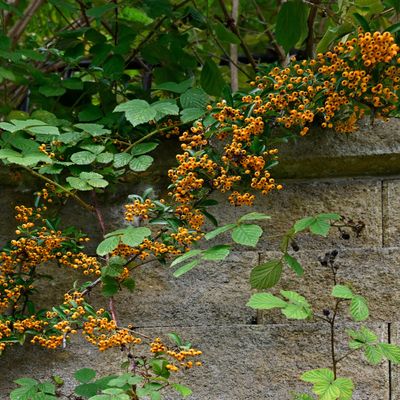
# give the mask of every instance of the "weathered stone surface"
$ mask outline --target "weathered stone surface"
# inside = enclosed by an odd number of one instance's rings
[[[230,223],[243,214],[253,211],[263,212],[271,216],[271,220],[261,223],[266,228],[257,248],[261,250],[274,250],[278,248],[278,244],[282,236],[292,225],[297,219],[322,213],[337,213],[357,221],[362,220],[366,225],[359,238],[350,232],[350,240],[341,240],[338,232],[335,228],[327,239],[307,234],[299,235],[297,242],[301,249],[306,248],[323,249],[333,247],[379,247],[382,243],[382,217],[381,182],[375,179],[365,180],[347,179],[349,180],[329,180],[309,182],[310,181],[286,181],[284,190],[272,192],[266,196],[258,196],[254,207],[235,207],[227,205],[226,198],[220,194],[215,196],[221,203],[209,211],[219,217],[220,224]]]
[[[392,364],[391,367],[391,372],[390,376],[391,382],[391,400],[395,400],[400,399],[400,364],[396,365]],[[390,341],[395,344],[400,345],[400,321],[390,325]]]
[[[329,330],[319,324],[294,323],[285,325],[261,326],[232,325],[228,326],[209,326],[172,328],[186,339],[191,341],[195,347],[202,349],[204,366],[193,369],[186,374],[186,378],[181,377],[181,382],[189,385],[193,390],[192,400],[269,400],[290,400],[292,391],[308,391],[310,386],[299,381],[300,374],[310,369],[330,366],[330,351]],[[64,393],[71,392],[74,383],[71,377],[74,371],[83,367],[94,367],[103,375],[117,371],[121,358],[119,351],[112,351],[99,354],[92,348],[78,341],[75,345],[63,351],[52,352],[36,348],[28,350],[19,348],[12,349],[3,356],[0,366],[0,393],[6,393],[12,386],[11,381],[22,376],[34,376],[38,378],[47,378],[53,375],[61,375],[65,380]],[[338,372],[339,376],[354,378],[356,389],[353,400],[389,400],[388,367],[385,362],[376,367],[371,367],[357,354],[344,361]],[[347,353],[343,329],[339,327],[338,344],[338,356]],[[166,327],[142,330],[146,335],[153,336],[167,333],[170,329]],[[382,339],[386,339],[386,324],[371,326]],[[171,394],[167,399],[178,400],[179,396]]]
[[[400,294],[398,290],[400,283],[400,249],[383,249],[379,250],[367,249],[341,249],[334,264],[339,268],[337,274],[337,283],[349,285],[355,293],[362,295],[367,299],[370,311],[370,321],[377,322],[394,322],[400,320],[399,306],[400,302]],[[333,310],[334,301],[330,294],[334,285],[332,272],[330,267],[321,265],[318,258],[323,258],[325,253],[334,249],[328,247],[323,251],[301,251],[297,253],[292,253],[301,263],[305,271],[303,276],[299,277],[286,266],[281,282],[271,291],[276,294],[281,290],[294,290],[305,296],[313,307],[314,312],[321,315],[323,309]],[[269,310],[260,312],[260,323],[279,323],[287,320],[279,310]],[[280,253],[268,252],[261,255],[261,262],[280,256]],[[348,320],[348,305],[344,303],[340,310],[340,319]]]
[[[251,267],[258,264],[258,253],[254,252],[230,255],[224,262],[211,262],[203,263],[179,278],[174,278],[172,272],[176,267],[172,269],[155,262],[143,266],[137,269],[133,275],[136,281],[136,287],[133,294],[125,290],[115,296],[115,303],[120,321],[125,324],[133,324],[140,327],[175,326],[218,325],[239,323],[251,324],[256,322],[256,312],[245,305],[250,292],[249,275]],[[50,265],[41,268],[40,273],[53,274],[54,280],[42,280],[38,286],[39,292],[37,302],[39,307],[49,307],[62,303],[63,294],[71,288],[75,279],[82,283],[88,279],[77,272]],[[107,306],[107,302],[99,293],[98,289],[92,292],[90,302],[99,308]]]
[[[392,246],[400,246],[400,206],[399,208],[400,200],[400,180],[396,179],[397,180],[390,180],[384,181],[383,192],[383,209],[384,245],[389,247]]]
[[[400,119],[392,119],[387,122],[375,121],[373,126],[368,118],[359,123],[360,129],[350,134],[343,134],[327,130],[312,130],[307,136],[298,139],[295,145],[291,142],[279,145],[279,165],[272,171],[275,176],[291,178],[307,178],[353,176],[372,176],[396,174],[400,174]]]

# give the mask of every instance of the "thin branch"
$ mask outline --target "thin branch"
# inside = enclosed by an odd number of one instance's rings
[[[238,38],[240,40],[241,46],[251,65],[255,72],[257,72],[257,65],[247,45],[244,41],[237,26],[235,22],[230,15],[225,4],[224,0],[219,0],[219,3],[222,11],[225,17],[226,22],[229,28]]]
[[[21,19],[15,23],[9,32],[8,35],[12,42],[12,45],[15,46],[22,35],[27,25],[34,15],[37,10],[42,6],[45,1],[43,0],[33,0],[28,6],[25,11]]]
[[[266,31],[267,35],[275,49],[278,54],[279,59],[281,64],[285,65],[288,58],[285,51],[282,46],[280,46],[277,42],[275,37],[273,33],[269,27],[267,22],[265,19],[261,9],[260,8],[256,0],[252,0],[256,10],[256,12],[260,20],[262,21],[265,28],[265,33]]]
[[[231,84],[231,88],[233,92],[238,91],[238,69],[237,65],[238,61],[238,49],[237,44],[232,44],[231,42],[230,47],[230,62]],[[237,24],[238,17],[239,11],[239,0],[232,0],[232,18],[235,24]]]
[[[45,181],[50,184],[55,186],[61,190],[62,192],[66,193],[79,203],[81,206],[91,212],[95,211],[94,210],[94,207],[86,202],[73,192],[54,181],[39,173],[29,168],[30,167],[20,166],[24,169],[30,173],[34,176],[39,178]]]
[[[314,23],[317,13],[318,6],[317,8],[317,6],[320,2],[320,0],[313,0],[313,4],[310,11],[307,22],[308,28],[308,35],[306,41],[306,54],[308,58],[313,58],[314,56]]]

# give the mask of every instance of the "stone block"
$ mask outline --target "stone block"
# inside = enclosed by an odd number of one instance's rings
[[[227,326],[205,326],[172,328],[203,352],[202,360],[205,364],[189,371],[183,376],[178,374],[176,380],[192,388],[193,394],[190,398],[194,400],[290,400],[294,391],[310,391],[310,386],[300,381],[299,376],[308,369],[330,367],[330,351],[329,330],[319,324],[292,323],[283,325],[263,326],[231,325]],[[0,392],[4,394],[13,387],[12,381],[23,375],[43,379],[56,375],[62,376],[65,381],[63,393],[71,392],[74,382],[72,375],[75,370],[84,367],[91,367],[98,370],[100,376],[118,371],[121,355],[118,349],[99,353],[87,344],[78,341],[65,350],[52,351],[36,348],[23,349],[17,347],[6,352],[0,365]],[[340,365],[337,376],[353,378],[356,386],[353,400],[389,400],[388,366],[386,362],[374,367],[368,365],[360,354],[353,354]],[[151,337],[167,334],[172,327],[142,329],[142,332]],[[338,331],[338,340],[337,353],[338,357],[349,351],[344,344],[343,326]],[[385,324],[378,324],[371,326],[379,335],[381,339],[386,340],[387,328]],[[179,396],[171,393],[166,397],[171,400],[179,400]]]
[[[361,221],[365,223],[365,228],[359,237],[349,231],[351,239],[347,240],[341,239],[338,230],[334,228],[327,239],[308,234],[299,234],[297,242],[301,249],[323,249],[335,246],[340,248],[351,247],[380,247],[382,243],[382,217],[381,182],[375,179],[365,180],[349,180],[329,180],[309,182],[289,181],[283,182],[285,187],[283,191],[275,191],[265,196],[259,195],[253,207],[234,207],[227,204],[226,196],[220,195],[214,195],[220,203],[209,211],[217,216],[221,225],[232,222],[245,213],[256,211],[265,213],[271,216],[271,219],[261,223],[264,228],[264,233],[257,248],[261,251],[277,249],[282,236],[293,224],[298,219],[320,213],[337,213],[355,221]],[[229,238],[226,234],[223,238]]]
[[[397,180],[388,180],[384,181],[383,192],[383,211],[384,245],[389,247],[394,246],[400,246],[400,180],[396,179]]]
[[[341,249],[334,264],[339,267],[337,275],[337,283],[349,285],[355,293],[362,295],[367,299],[370,311],[370,321],[377,322],[395,322],[400,320],[399,306],[400,302],[400,295],[398,289],[400,285],[400,249],[383,249],[379,250],[367,249]],[[297,291],[307,299],[313,307],[313,311],[321,315],[324,309],[332,310],[335,303],[330,294],[334,284],[330,267],[321,265],[319,258],[324,257],[325,251],[317,251],[313,250],[292,253],[301,263],[305,271],[303,277],[298,277],[292,270],[285,266],[284,274],[280,283],[271,291],[277,295],[281,289]],[[261,323],[280,323],[287,320],[279,310],[267,310],[259,313]],[[348,304],[343,304],[340,308],[340,320],[349,320]],[[261,255],[261,262],[281,256],[274,252],[268,252]],[[329,251],[335,249],[328,247],[324,250]]]
[[[399,132],[400,124],[400,119],[393,118],[387,122],[375,121],[372,125],[370,120],[366,118],[359,123],[359,129],[355,132],[348,134],[344,134],[329,130],[312,129],[305,137],[297,139],[295,145],[292,141],[277,145],[279,152],[279,165],[270,171],[276,176],[290,178],[310,178],[364,176],[392,175],[400,173],[400,136]]]

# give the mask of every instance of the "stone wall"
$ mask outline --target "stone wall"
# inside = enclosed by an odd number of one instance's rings
[[[130,322],[151,336],[176,331],[204,351],[204,366],[188,373],[187,384],[193,388],[195,400],[232,400],[291,399],[290,392],[308,387],[298,380],[300,373],[308,369],[329,366],[329,332],[324,324],[313,322],[287,322],[278,312],[256,312],[245,305],[251,293],[248,279],[251,266],[274,256],[279,239],[295,219],[320,212],[336,212],[366,224],[360,238],[353,235],[347,241],[334,232],[327,239],[306,237],[300,238],[298,256],[307,272],[301,279],[288,272],[282,279],[281,288],[301,291],[317,309],[329,308],[329,273],[317,259],[328,251],[338,249],[339,277],[368,298],[371,311],[370,325],[384,339],[399,344],[400,268],[400,120],[392,120],[388,124],[364,125],[359,132],[349,135],[321,131],[299,140],[297,145],[282,148],[281,167],[276,171],[286,189],[258,200],[255,209],[270,214],[273,218],[265,224],[265,233],[257,248],[250,251],[236,251],[225,262],[205,264],[178,279],[173,278],[170,268],[154,264],[145,267],[136,272],[137,287],[136,292],[119,294],[116,299],[122,322]],[[82,367],[95,367],[101,375],[118,369],[122,356],[118,350],[101,353],[80,340],[75,341],[64,350],[50,351],[28,345],[9,349],[0,359],[0,399],[6,399],[14,379],[23,376],[46,378],[60,374],[65,380],[66,392],[73,387],[72,372]],[[357,385],[354,400],[400,400],[400,369],[384,362],[377,367],[370,367],[356,354],[339,371],[340,375],[353,377]],[[2,218],[0,224],[0,246],[13,232],[13,206],[25,200],[30,201],[30,193],[21,189],[26,185],[0,186]],[[115,194],[102,200],[109,231],[122,222],[122,208],[127,194],[155,182],[151,179],[146,182],[127,184]],[[63,213],[69,223],[81,226],[94,238],[94,243],[99,238],[95,220],[71,203]],[[76,277],[55,272],[56,279],[47,284],[43,304],[62,293]],[[231,220],[245,211],[227,206],[222,197],[214,212],[222,223]],[[340,320],[340,334],[345,344],[345,330],[355,325],[343,316]],[[154,185],[162,191],[162,179]],[[94,298],[99,305],[102,299]],[[178,399],[171,394],[168,399]]]

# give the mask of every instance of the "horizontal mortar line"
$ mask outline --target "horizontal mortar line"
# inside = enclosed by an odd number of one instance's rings
[[[306,325],[309,326],[313,325],[316,326],[323,326],[329,328],[329,324],[319,321],[307,321],[309,322],[302,321],[292,323],[275,323],[253,324],[206,324],[184,325],[172,325],[149,326],[134,326],[132,330],[144,329],[148,330],[153,329],[162,329],[169,328],[167,329],[184,328],[200,328],[198,327],[207,328],[243,328],[250,327],[258,329],[271,327],[275,328],[284,327],[298,327],[300,328]],[[345,326],[361,325],[361,322],[356,322],[349,320],[347,324],[345,321],[337,325],[340,327]],[[370,321],[369,325],[382,325],[388,322],[382,321]]]
[[[328,182],[333,181],[338,182],[355,181],[359,181],[361,182],[373,180],[378,182],[382,180],[400,180],[400,174],[394,174],[386,175],[380,174],[378,175],[362,175],[340,176],[337,177],[333,176],[321,177],[299,178],[289,178],[281,177],[277,178],[280,182],[299,183],[322,182]],[[270,171],[273,176],[273,168]]]

